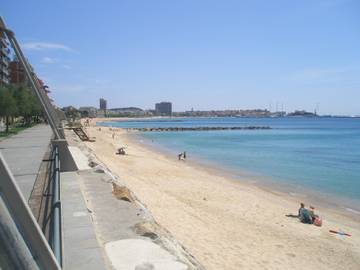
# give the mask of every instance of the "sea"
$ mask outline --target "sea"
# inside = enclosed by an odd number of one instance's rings
[[[239,179],[249,179],[253,182],[279,188],[291,195],[297,195],[315,197],[337,205],[354,214],[360,215],[360,118],[291,117],[271,118],[255,118],[218,117],[214,118],[155,118],[147,120],[116,121],[99,123],[100,125],[127,128],[160,127],[204,127],[267,126],[272,129],[256,130],[189,131],[177,132],[140,132],[136,135],[138,140],[173,155],[186,151],[187,160],[193,160],[207,166],[217,167],[229,172]]]

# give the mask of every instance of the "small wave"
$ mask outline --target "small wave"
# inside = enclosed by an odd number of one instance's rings
[[[360,215],[360,211],[355,210],[350,208],[345,208],[346,210],[350,212],[355,214]]]
[[[302,197],[306,198],[309,196],[307,194],[303,193],[289,192],[289,195],[295,197]]]

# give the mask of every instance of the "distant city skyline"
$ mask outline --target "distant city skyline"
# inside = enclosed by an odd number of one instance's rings
[[[360,54],[359,50],[360,40],[360,2],[353,0],[328,0],[292,2],[288,1],[189,1],[109,1],[105,2],[65,1],[57,3],[41,0],[33,3],[24,0],[15,2],[9,1],[2,4],[1,14],[10,28],[14,30],[27,57],[37,73],[52,90],[51,94],[58,106],[98,106],[100,96],[108,101],[107,108],[132,106],[150,110],[158,101],[167,100],[173,102],[173,111],[239,109],[270,109],[274,111],[284,106],[285,111],[304,110],[312,112],[317,109],[320,114],[360,115]]]

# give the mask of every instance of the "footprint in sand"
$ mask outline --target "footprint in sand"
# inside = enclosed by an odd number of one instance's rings
[[[291,253],[286,253],[286,255],[292,258],[295,258],[297,256],[295,254]]]

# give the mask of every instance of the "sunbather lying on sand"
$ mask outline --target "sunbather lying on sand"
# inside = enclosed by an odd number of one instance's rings
[[[300,203],[300,207],[298,211],[298,215],[288,214],[287,217],[294,217],[299,218],[299,219],[302,223],[309,224],[313,224],[317,226],[321,226],[322,225],[322,221],[320,217],[314,213],[315,209],[313,206],[310,206],[310,210],[305,208],[305,207],[304,203]]]

